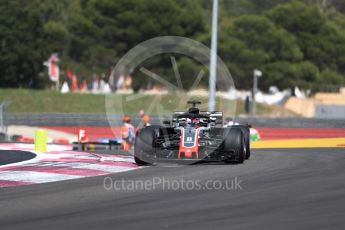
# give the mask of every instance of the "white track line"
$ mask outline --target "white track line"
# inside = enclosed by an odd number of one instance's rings
[[[23,182],[38,183],[54,182],[56,181],[67,180],[81,178],[84,176],[70,175],[63,174],[47,173],[42,172],[24,171],[3,171],[1,172],[0,173],[0,180],[19,181]]]

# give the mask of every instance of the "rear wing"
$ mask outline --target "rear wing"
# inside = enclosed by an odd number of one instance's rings
[[[200,111],[200,115],[209,116],[211,121],[214,121],[217,127],[218,126],[223,126],[223,112],[217,111],[212,112],[206,111]],[[177,111],[175,112],[174,112],[172,121],[175,122],[176,122],[177,117],[186,113],[187,112],[183,112]]]

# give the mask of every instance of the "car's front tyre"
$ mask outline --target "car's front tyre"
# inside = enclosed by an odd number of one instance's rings
[[[154,147],[155,131],[154,127],[147,127],[139,130],[135,139],[134,148],[134,159],[137,164],[142,165],[152,164],[154,159],[155,149]]]

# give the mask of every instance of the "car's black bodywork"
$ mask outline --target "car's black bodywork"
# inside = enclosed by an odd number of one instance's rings
[[[134,147],[134,153],[136,162],[140,164],[152,164],[159,161],[171,161],[188,162],[193,163],[203,161],[212,161],[235,162],[241,163],[250,156],[249,135],[249,127],[240,125],[228,127],[223,127],[223,116],[221,112],[200,112],[194,105],[199,102],[192,101],[193,107],[186,112],[175,112],[169,126],[166,121],[164,126],[149,126],[138,130]]]

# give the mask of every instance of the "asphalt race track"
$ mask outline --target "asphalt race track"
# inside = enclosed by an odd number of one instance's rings
[[[19,162],[27,160],[29,160],[35,157],[36,155],[30,152],[23,151],[19,151],[11,150],[12,151],[4,150],[0,150],[0,165],[2,165]]]
[[[4,188],[0,188],[0,229],[7,229],[169,229],[331,229],[345,229],[345,148],[333,149],[307,149],[253,150],[252,158],[243,165],[212,165],[208,164],[188,166],[157,166],[111,175],[112,179],[118,182],[123,179],[128,183],[132,181],[150,181],[158,177],[169,182],[178,181],[182,178],[186,181],[198,181],[203,184],[210,180],[224,183],[230,180],[237,180],[242,188],[221,190],[211,189],[177,190],[167,189],[162,182],[153,189],[139,189],[135,190],[120,188],[106,190],[103,185],[105,176],[51,183]]]

